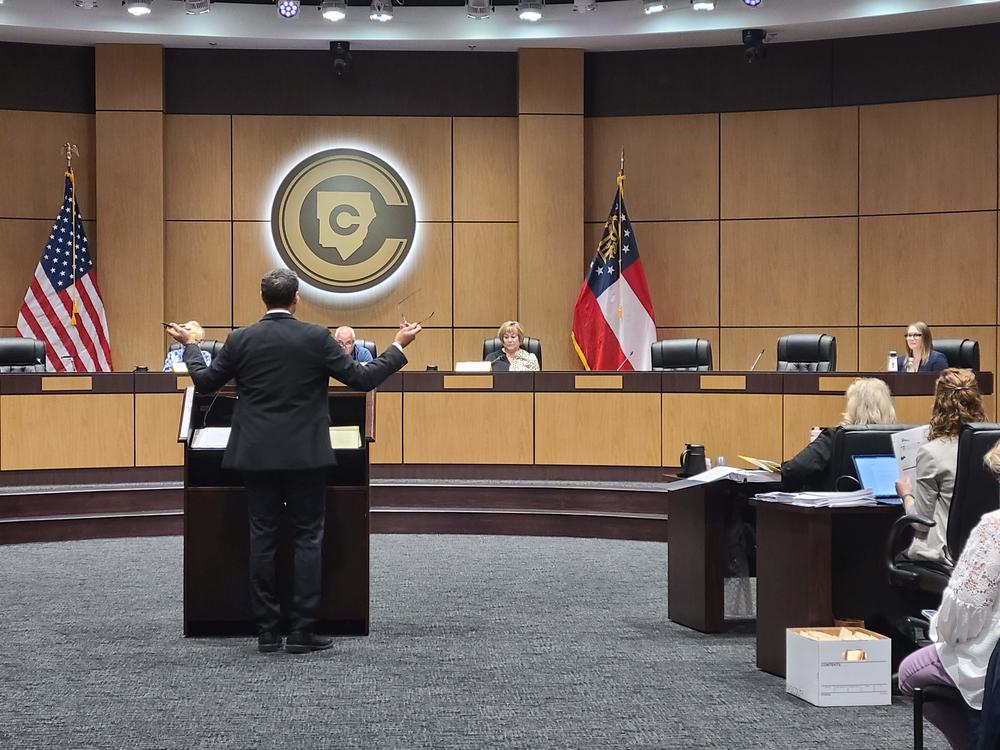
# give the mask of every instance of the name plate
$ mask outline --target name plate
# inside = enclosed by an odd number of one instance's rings
[[[701,390],[746,390],[746,375],[702,375],[699,382]]]
[[[623,376],[619,375],[576,375],[574,383],[575,388],[579,390],[592,389],[604,389],[621,390],[623,387]]]
[[[41,381],[41,391],[90,391],[93,389],[91,376],[70,376],[68,377],[43,377]]]
[[[445,375],[443,378],[443,388],[448,389],[493,389],[493,375]]]
[[[820,376],[818,379],[818,390],[822,392],[827,392],[844,393],[846,390],[855,379],[854,377]]]

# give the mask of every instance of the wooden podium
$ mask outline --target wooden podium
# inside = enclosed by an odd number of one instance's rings
[[[249,537],[245,493],[240,475],[221,467],[226,432],[202,433],[203,427],[229,428],[236,400],[236,391],[224,388],[217,394],[199,395],[190,388],[186,391],[178,439],[184,443],[184,512],[183,619],[185,636],[256,635],[250,604],[248,575]],[[332,426],[357,426],[360,430],[361,448],[336,450],[337,464],[328,470],[321,598],[317,626],[318,633],[341,635],[367,635],[369,631],[369,443],[374,440],[374,395],[331,387],[328,399]],[[293,550],[291,531],[284,525],[280,531],[276,565],[283,614],[288,611],[291,597]]]

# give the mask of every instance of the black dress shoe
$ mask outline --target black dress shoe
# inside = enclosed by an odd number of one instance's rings
[[[282,639],[279,633],[272,631],[266,631],[258,635],[258,650],[262,653],[269,653],[277,651],[282,648]]]
[[[333,645],[332,639],[318,636],[312,633],[292,632],[288,637],[286,644],[286,652],[294,654],[299,654],[328,649]]]

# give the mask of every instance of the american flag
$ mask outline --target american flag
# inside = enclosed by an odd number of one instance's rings
[[[78,205],[75,201],[73,172],[71,168],[66,174],[64,199],[21,307],[17,322],[17,331],[20,336],[46,341],[47,346],[46,368],[51,371],[110,372],[112,368],[107,320]]]
[[[619,175],[618,188],[597,251],[582,285],[574,310],[572,333],[573,344],[586,370],[651,370],[651,347],[656,338],[653,308],[636,241],[623,199],[623,175]]]

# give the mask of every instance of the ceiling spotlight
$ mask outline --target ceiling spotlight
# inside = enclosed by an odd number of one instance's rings
[[[574,0],[574,4],[573,11],[579,13],[586,13],[598,10],[597,9],[597,0]]]
[[[466,0],[466,16],[471,19],[478,20],[486,20],[492,17],[494,11],[493,0]]]
[[[122,4],[126,9],[128,13],[134,16],[144,16],[151,13],[152,0],[122,0]]]
[[[691,0],[691,4],[694,11],[715,11],[715,0]]]
[[[74,0],[75,6],[80,8],[87,9],[94,9],[98,7],[98,0]],[[0,4],[3,4],[1,0],[0,0]]]
[[[185,0],[185,13],[188,15],[201,15],[210,12],[211,8],[211,0]]]
[[[544,0],[521,0],[518,7],[518,14],[520,19],[524,21],[534,22],[541,20],[543,14]]]
[[[759,7],[763,2],[763,0],[743,0],[744,5],[754,8]]]
[[[279,16],[284,19],[293,19],[298,16],[300,8],[300,0],[277,0],[276,6],[276,10]]]
[[[646,15],[650,15],[662,12],[667,9],[667,4],[665,0],[643,0],[643,13]]]
[[[391,21],[393,18],[392,0],[372,0],[370,7],[370,13],[369,18],[371,20],[383,23]]]
[[[346,18],[347,10],[347,0],[322,0],[319,7],[320,12],[323,18],[332,22],[337,22]]]

